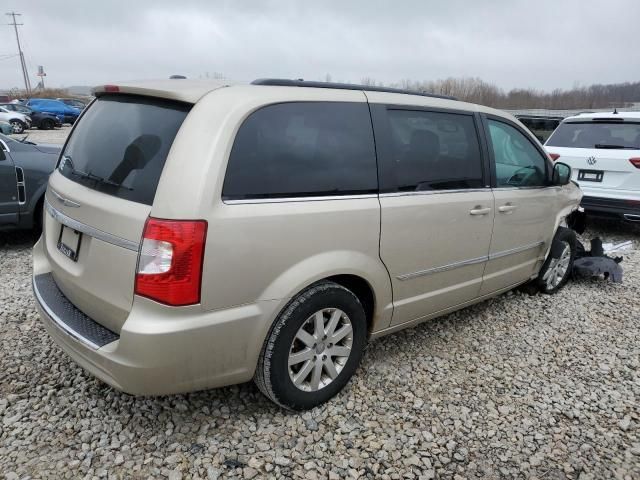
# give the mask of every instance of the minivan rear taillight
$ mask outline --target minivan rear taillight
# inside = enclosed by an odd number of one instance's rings
[[[207,222],[201,220],[195,221],[165,220],[150,217],[145,224],[141,249],[139,254],[134,293],[168,305],[181,306],[196,304],[200,302],[202,270],[207,227]]]
[[[548,153],[549,158],[553,161],[556,161],[559,157],[560,159],[560,155],[556,153]]]
[[[640,169],[640,157],[629,158],[630,163],[635,167]]]

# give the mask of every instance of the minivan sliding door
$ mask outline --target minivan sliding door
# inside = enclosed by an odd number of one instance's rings
[[[379,165],[381,216],[381,257],[388,269],[392,280],[394,304],[393,325],[411,321],[475,299],[479,294],[491,239],[494,215],[494,199],[488,184],[488,172],[483,160],[476,121],[472,113],[459,111],[424,109],[417,107],[371,104]]]

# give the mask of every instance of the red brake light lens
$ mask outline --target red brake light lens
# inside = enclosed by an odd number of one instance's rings
[[[629,158],[630,163],[635,167],[640,169],[640,157]]]
[[[560,159],[560,155],[556,153],[548,153],[548,155],[552,161],[556,161],[559,157]]]
[[[202,270],[207,229],[207,221],[186,221],[158,219],[150,217],[145,225],[135,282],[135,293],[162,303],[173,306],[184,306],[200,303]]]
[[[104,87],[103,87],[105,92],[114,93],[120,92],[119,91],[119,87],[116,85],[104,85]]]

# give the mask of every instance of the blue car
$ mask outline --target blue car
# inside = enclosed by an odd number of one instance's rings
[[[50,113],[62,118],[62,122],[65,123],[73,124],[80,114],[82,110],[70,106],[56,100],[48,99],[35,98],[27,101],[26,105],[35,112]]]

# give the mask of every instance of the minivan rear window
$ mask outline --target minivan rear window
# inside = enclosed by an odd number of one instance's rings
[[[640,149],[640,123],[620,122],[598,122],[591,121],[587,122],[565,122],[560,125],[545,144],[549,146],[577,148],[601,148]]]
[[[296,102],[270,105],[259,109],[248,117],[238,131],[231,151],[222,192],[223,199],[243,199],[356,194],[377,192],[377,175],[375,149],[370,114],[366,103],[321,102]]]
[[[159,180],[170,148],[178,131],[192,105],[148,97],[121,95],[109,95],[98,98],[86,111],[75,128],[63,152],[58,169],[64,176],[89,188],[130,201],[152,205]]]

